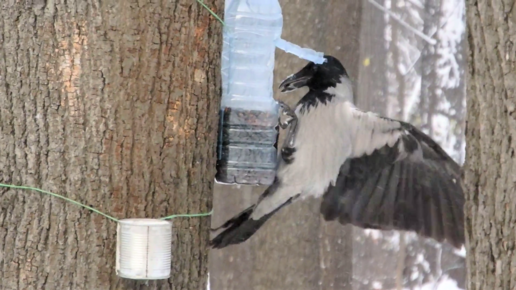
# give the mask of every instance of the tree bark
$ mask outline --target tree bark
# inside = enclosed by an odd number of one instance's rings
[[[156,218],[175,213],[208,212],[211,207],[220,88],[220,69],[221,25],[194,0],[150,1],[51,1],[36,0],[32,1],[1,1],[0,17],[0,182],[34,186],[62,194],[119,218],[151,217]],[[209,219],[174,219],[174,235],[172,277],[168,280],[141,283],[118,278],[115,273],[116,224],[101,216],[49,196],[33,192],[2,189],[0,195],[0,289],[205,289],[207,278],[207,249]],[[223,0],[214,0],[209,4],[217,11],[222,11]]]
[[[467,240],[468,290],[491,289],[514,289],[516,285],[516,277],[514,273],[516,265],[515,243],[516,195],[514,185],[516,181],[516,160],[514,153],[516,145],[512,140],[516,134],[515,110],[516,106],[516,51],[515,47],[516,39],[516,1],[477,1],[467,0],[468,39],[469,49],[468,94],[466,144],[467,157],[464,178],[466,189],[465,221]]]
[[[280,211],[251,238],[242,244],[215,251],[210,254],[210,286],[212,290],[241,289],[287,289],[303,290],[324,289],[351,289],[352,267],[352,234],[351,227],[344,227],[336,223],[327,223],[322,220],[319,211],[320,199],[312,199],[295,203]],[[340,59],[355,81],[358,76],[358,65],[361,1],[344,2],[339,0],[306,1],[302,0],[280,0],[284,17],[283,37],[303,47],[307,47],[333,55]],[[238,189],[225,186],[216,188],[214,200],[215,212],[212,226],[218,226],[224,221],[251,204],[265,188],[259,187],[250,189],[243,186]],[[280,81],[304,66],[306,61],[289,54],[278,51],[275,66],[275,86],[279,85]],[[301,91],[290,94],[282,94],[276,90],[275,97],[293,106],[307,91]],[[278,144],[282,144],[283,133]]]

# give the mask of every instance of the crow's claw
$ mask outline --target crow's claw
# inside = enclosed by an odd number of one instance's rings
[[[286,116],[288,116],[292,118],[297,118],[295,111],[291,108],[285,103],[281,101],[278,101],[278,103],[280,106],[282,110],[282,114]]]
[[[283,121],[281,120],[279,121],[279,125],[282,129],[286,129],[289,126],[293,119],[288,119]]]
[[[279,119],[279,125],[282,129],[286,129],[294,120],[297,120],[297,116],[293,110],[285,103],[281,101],[277,101],[280,106],[282,112],[282,116],[283,115],[288,117],[284,120],[281,120],[281,116]]]
[[[295,146],[295,142],[297,130],[297,125],[298,119],[295,111],[290,108],[287,104],[281,101],[278,101],[279,107],[280,105],[282,111],[282,115],[287,116],[287,118],[283,121],[279,117],[279,125],[282,129],[286,129],[290,126],[287,132],[287,135],[282,148],[281,152],[283,160],[287,163],[293,162],[294,157],[293,157],[295,150],[296,152]]]

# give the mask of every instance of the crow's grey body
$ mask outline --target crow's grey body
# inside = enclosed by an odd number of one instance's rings
[[[296,149],[293,163],[289,164],[280,159],[277,174],[277,178],[281,185],[275,192],[262,199],[250,217],[257,220],[290,198],[293,192],[298,193],[300,198],[313,197],[321,197],[329,186],[335,183],[342,165],[349,157],[361,155],[365,153],[371,154],[374,149],[387,145],[392,146],[399,139],[399,133],[389,131],[401,125],[382,119],[371,113],[364,113],[356,109],[351,103],[352,97],[351,83],[347,79],[344,79],[328,92],[335,96],[329,105],[323,104],[318,100],[309,108],[302,101],[297,105],[295,111],[298,118],[298,131],[294,147]],[[370,137],[373,131],[378,133],[372,141]]]
[[[226,229],[211,242],[214,247],[219,248],[245,241],[276,212],[296,199],[309,197],[322,198],[321,212],[326,220],[337,220],[344,225],[348,223],[367,228],[411,230],[440,241],[446,240],[459,247],[464,241],[462,208],[464,200],[460,183],[460,167],[430,138],[409,124],[360,111],[352,105],[353,96],[351,84],[344,69],[336,59],[327,56],[330,63],[321,67],[310,64],[297,74],[291,77],[294,89],[305,85],[309,86],[309,91],[296,106],[297,132],[291,156],[280,158],[275,182],[262,195],[256,204],[223,225]]]

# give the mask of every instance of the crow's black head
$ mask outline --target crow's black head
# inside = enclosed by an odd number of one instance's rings
[[[347,72],[339,60],[332,56],[326,55],[324,56],[326,60],[323,64],[316,64],[312,62],[308,63],[303,69],[285,79],[279,86],[282,92],[290,92],[305,86],[312,90],[319,91],[325,91],[331,87],[335,87],[340,83],[342,78],[348,78]]]

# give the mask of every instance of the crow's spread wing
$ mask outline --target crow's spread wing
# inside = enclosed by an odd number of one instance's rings
[[[337,220],[342,224],[350,223],[359,227],[390,230],[391,229],[413,231],[420,235],[433,238],[441,242],[445,240],[458,248],[464,243],[463,208],[464,200],[463,191],[460,180],[461,176],[460,167],[441,147],[428,136],[408,123],[402,122],[358,112],[357,123],[366,122],[365,126],[357,125],[358,130],[355,135],[353,154],[342,166],[335,184],[330,186],[323,196],[320,212],[326,220]],[[382,126],[372,125],[383,122]]]

